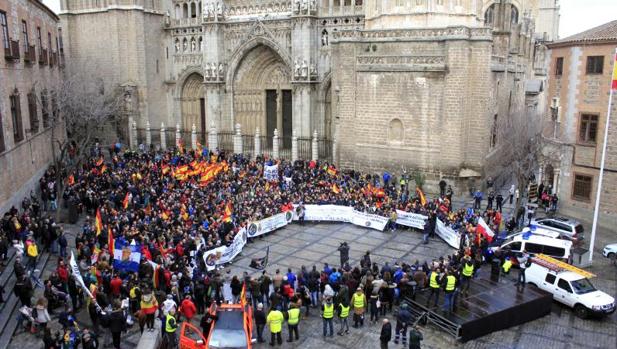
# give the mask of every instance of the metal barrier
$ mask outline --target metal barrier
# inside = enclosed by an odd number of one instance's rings
[[[451,321],[447,319],[441,315],[422,304],[410,298],[407,297],[403,299],[410,307],[412,314],[417,317],[423,316],[427,323],[430,323],[453,337],[457,340],[460,340],[462,336],[461,333],[461,325]]]

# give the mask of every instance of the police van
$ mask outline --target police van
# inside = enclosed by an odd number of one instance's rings
[[[526,283],[532,284],[545,291],[552,294],[554,300],[564,304],[574,309],[576,315],[582,318],[586,318],[592,315],[603,316],[612,314],[616,309],[615,299],[609,295],[595,288],[589,279],[595,275],[583,270],[545,255],[538,255],[530,258],[531,264],[526,268],[525,273]]]
[[[556,258],[566,260],[570,259],[570,253],[572,246],[572,242],[567,240],[558,239],[552,236],[550,232],[544,232],[540,231],[534,232],[530,230],[523,230],[523,232],[511,236],[499,247],[493,247],[493,252],[497,249],[508,251],[515,257],[521,255],[524,250],[529,254],[544,254]]]

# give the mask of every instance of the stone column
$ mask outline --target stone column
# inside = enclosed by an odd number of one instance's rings
[[[239,123],[235,125],[235,134],[233,139],[234,147],[234,153],[237,154],[241,154],[243,150],[242,141],[241,126]]]
[[[292,132],[292,136],[291,143],[292,141],[291,149],[291,153],[292,163],[298,160],[298,140],[296,131],[295,128]]]
[[[218,147],[217,130],[214,122],[212,121],[210,125],[209,135],[208,140],[208,145],[210,152],[212,152],[216,151]]]
[[[275,129],[273,133],[273,141],[272,158],[274,159],[278,159],[279,157],[279,136],[278,129]]]
[[[193,150],[197,149],[197,138],[196,125],[194,124],[192,125],[191,138],[191,146]]]
[[[317,130],[314,130],[312,141],[312,153],[311,160],[317,161],[318,159],[318,138],[317,140],[318,135]]]
[[[179,147],[181,140],[180,124],[176,124],[175,141],[176,148],[177,147]]]
[[[146,123],[146,144],[149,151],[150,148],[152,143],[152,139],[150,122],[148,120]]]
[[[131,121],[131,129],[129,143],[130,149],[134,150],[135,149],[136,149],[138,145],[137,132],[137,124],[135,121]],[[132,116],[130,119],[132,120]]]
[[[161,123],[160,136],[161,145],[160,146],[162,150],[166,150],[166,132],[164,123]]]
[[[276,127],[281,132],[280,136],[283,137],[285,136],[283,132],[283,106],[282,108],[283,100],[282,91],[281,89],[277,89],[276,111],[277,122]]]
[[[255,158],[259,155],[261,154],[261,149],[260,130],[258,126],[255,131],[254,140],[254,151],[253,158]]]
[[[559,183],[560,169],[554,169],[553,188],[553,193],[555,194],[559,194]]]

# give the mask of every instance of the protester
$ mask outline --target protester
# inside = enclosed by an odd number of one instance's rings
[[[276,343],[282,346],[282,324],[284,320],[284,316],[281,311],[275,308],[271,310],[267,317],[266,321],[271,333],[270,345],[272,346]]]
[[[391,325],[388,320],[389,319],[383,319],[382,324],[383,322],[380,335],[380,348],[383,349],[387,349],[388,347],[388,343],[390,342],[392,334],[392,330]]]

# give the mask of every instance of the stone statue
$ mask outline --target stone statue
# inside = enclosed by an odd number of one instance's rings
[[[200,38],[199,43],[199,50],[202,51],[203,51],[203,40],[204,39]]]
[[[217,2],[217,15],[220,17],[224,16],[223,15],[223,7],[222,2]]]
[[[180,50],[180,44],[179,40],[176,40],[175,43],[175,51],[177,54]]]
[[[308,75],[308,68],[306,60],[303,60],[302,63],[301,72],[301,76],[303,79],[307,77]]]
[[[211,68],[211,76],[213,80],[217,80],[216,79],[218,75],[217,72],[217,68],[216,63],[212,63]]]
[[[311,0],[311,10],[313,11],[317,11],[317,7],[316,0]]]
[[[210,78],[210,73],[211,67],[210,63],[206,63],[204,71],[206,81],[207,80],[211,79]]]
[[[301,0],[294,0],[294,11],[292,12],[295,12],[299,14],[301,10]]]
[[[209,4],[209,17],[214,18],[215,16],[215,5],[213,2]]]
[[[128,112],[132,111],[132,95],[130,90],[126,90],[125,93],[124,98],[125,106],[125,110]]]
[[[322,39],[321,37],[322,46],[328,46],[328,34],[327,30],[324,30],[322,33]]]
[[[184,39],[183,44],[183,52],[187,51],[188,44],[186,39]]]
[[[168,26],[169,26],[171,22],[170,21],[170,15],[169,11],[166,11],[165,20],[165,25]]]
[[[195,51],[196,49],[196,42],[194,38],[192,38],[191,41],[191,51]]]
[[[308,0],[302,0],[302,13],[305,14],[307,13],[308,7]]]
[[[316,76],[317,74],[317,70],[315,64],[311,63],[310,66],[310,76]]]
[[[220,79],[223,79],[224,75],[224,65],[221,63],[219,63],[218,68],[218,75]]]
[[[300,77],[301,73],[301,67],[299,61],[299,59],[296,59],[295,62],[294,76],[296,79]]]

